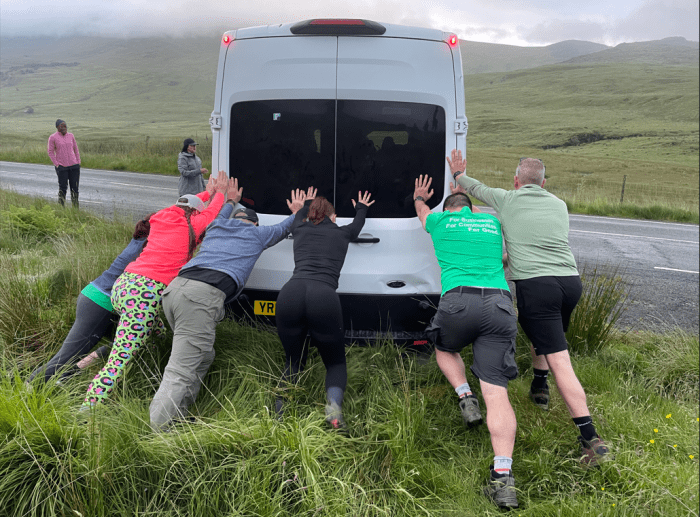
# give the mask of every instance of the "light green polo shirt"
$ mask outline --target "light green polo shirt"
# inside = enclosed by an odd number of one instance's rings
[[[545,276],[574,276],[579,274],[574,257],[568,242],[569,226],[568,210],[564,202],[538,185],[526,185],[517,190],[507,190],[489,187],[463,173],[458,178],[459,184],[464,187],[468,194],[482,201],[496,210],[502,226],[512,280],[520,280]]]
[[[441,269],[442,294],[455,287],[464,286],[495,288],[509,290],[505,276],[502,261],[502,235],[500,222],[493,215],[482,213],[472,213],[468,207],[463,207],[460,212],[452,212],[448,211],[432,213],[427,216],[425,227],[432,239],[437,259]]]

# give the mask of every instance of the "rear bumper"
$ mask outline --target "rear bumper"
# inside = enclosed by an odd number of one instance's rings
[[[417,294],[413,295],[376,295],[339,293],[343,314],[346,343],[374,344],[390,338],[396,343],[422,345],[426,339],[424,331],[436,311],[440,294],[430,295]],[[275,326],[275,316],[254,315],[254,303],[263,301],[275,302],[279,291],[244,289],[241,295],[227,307],[227,311],[237,317],[261,324]]]

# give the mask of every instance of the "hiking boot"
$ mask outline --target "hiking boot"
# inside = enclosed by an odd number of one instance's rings
[[[512,470],[508,472],[507,476],[496,477],[492,465],[490,468],[491,475],[487,485],[484,489],[484,493],[494,504],[500,508],[518,508],[518,502],[515,487],[515,482]]]
[[[478,401],[476,397],[472,396],[467,396],[459,399],[459,406],[465,427],[472,427],[480,425],[483,421]]]
[[[603,461],[610,458],[609,450],[604,441],[600,437],[596,436],[590,440],[586,440],[581,436],[579,434],[578,439],[581,444],[581,452],[582,456],[580,461],[585,464],[592,467],[598,466]]]
[[[549,403],[550,397],[549,392],[549,388],[546,386],[542,388],[530,388],[529,396],[533,403],[544,411],[548,411],[549,407]]]
[[[336,403],[331,403],[326,405],[325,410],[326,417],[325,419],[327,423],[332,429],[342,431],[346,431],[346,425],[343,416],[341,407]]]

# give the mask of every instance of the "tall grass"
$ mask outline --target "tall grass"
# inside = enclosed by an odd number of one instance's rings
[[[598,352],[608,345],[614,333],[614,326],[622,312],[629,293],[629,284],[625,284],[622,273],[615,268],[609,271],[603,271],[597,267],[590,267],[581,271],[581,278],[584,288],[578,304],[572,315],[566,336],[571,352],[590,354]]]
[[[102,222],[80,211],[64,210],[56,213],[84,229],[68,237],[17,238],[15,246],[0,252],[5,262],[0,270],[0,306],[22,311],[31,304],[38,316],[36,320],[17,319],[5,325],[10,334],[0,334],[0,516],[280,516],[468,516],[501,514],[481,494],[492,458],[490,437],[485,426],[470,431],[463,428],[454,393],[432,359],[424,365],[393,346],[347,348],[349,381],[344,408],[349,428],[348,437],[328,431],[324,424],[324,367],[313,349],[306,370],[290,396],[283,421],[276,420],[272,407],[285,354],[275,333],[228,320],[217,327],[216,356],[193,411],[197,422],[180,424],[167,433],[152,433],[147,410],[169,356],[171,334],[149,343],[133,361],[109,402],[85,417],[75,411],[97,366],[61,384],[34,382],[28,388],[23,382],[33,367],[53,354],[72,320],[75,298],[81,287],[101,272],[129,239],[130,225]],[[513,463],[523,516],[698,516],[698,365],[698,338],[678,331],[668,335],[611,332],[604,336],[606,346],[584,347],[573,358],[598,428],[615,453],[615,459],[595,471],[581,468],[575,429],[554,386],[550,412],[544,413],[528,401],[530,359],[521,341],[516,359],[524,376],[510,383],[509,392],[519,423]],[[12,204],[42,214],[42,204],[13,194],[0,193],[0,214]],[[40,348],[28,350],[26,341],[13,336],[31,334],[51,323],[58,329]],[[579,308],[605,317],[604,310],[592,303]],[[464,357],[469,365],[472,352],[465,350]],[[586,285],[597,282],[587,274]],[[13,291],[2,287],[17,282]],[[54,271],[64,271],[59,282]]]

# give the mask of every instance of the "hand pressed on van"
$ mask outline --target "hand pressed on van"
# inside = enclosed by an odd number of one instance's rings
[[[305,200],[314,200],[317,194],[317,189],[312,186],[309,186],[305,196]]]
[[[231,201],[235,204],[241,200],[242,196],[242,190],[244,189],[238,187],[238,182],[237,178],[230,178],[229,180],[227,196],[227,201]]]
[[[375,200],[370,201],[371,194],[367,190],[363,195],[361,191],[358,191],[358,201],[352,200],[353,207],[357,207],[356,206],[357,203],[358,202],[368,207],[374,204]]]
[[[306,193],[302,189],[291,190],[291,201],[288,199],[286,200],[288,207],[293,214],[295,214],[303,207],[304,203],[308,198]]]
[[[455,150],[457,149],[451,151],[451,158],[446,156],[452,174],[454,179],[461,174],[466,172],[467,160],[463,159],[461,150]]]
[[[415,185],[413,197],[416,212],[425,230],[425,223],[427,216],[432,212],[426,203],[434,195],[434,190],[430,188],[433,179],[427,175],[420,175],[415,181]]]

